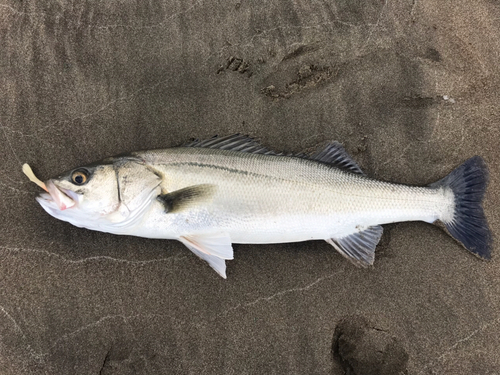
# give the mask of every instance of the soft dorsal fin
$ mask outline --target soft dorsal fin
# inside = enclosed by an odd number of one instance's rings
[[[345,150],[343,146],[339,142],[334,141],[326,145],[324,148],[309,156],[307,158],[332,165],[338,168],[346,170],[355,173],[365,175],[357,164],[352,158]]]
[[[383,228],[380,226],[372,226],[352,234],[345,237],[333,239],[329,239],[325,240],[330,244],[345,257],[357,266],[366,267],[373,264],[375,256],[375,249],[383,233]]]
[[[207,140],[195,140],[184,145],[183,147],[188,147],[209,148],[216,149],[237,151],[257,154],[276,155],[279,154],[263,146],[253,139],[247,136],[239,134],[234,134],[234,135],[223,137],[216,136]]]

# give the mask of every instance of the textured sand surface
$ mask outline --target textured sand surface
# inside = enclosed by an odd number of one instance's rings
[[[500,374],[500,271],[496,244],[491,263],[476,259],[438,228],[421,222],[387,225],[372,269],[356,269],[322,241],[279,245],[235,245],[235,260],[228,262],[228,280],[224,280],[179,243],[109,235],[77,228],[48,216],[33,198],[41,190],[22,174],[21,165],[27,161],[43,181],[73,167],[126,151],[176,146],[190,139],[241,132],[258,138],[268,147],[279,151],[298,152],[322,146],[328,140],[339,140],[367,174],[383,180],[424,185],[443,177],[471,155],[482,155],[490,169],[491,179],[484,206],[493,234],[500,233],[499,195],[500,7],[495,1],[433,0],[383,1],[192,1],[2,1],[0,8],[0,374],[341,374],[348,361],[358,375],[370,370],[372,374]]]

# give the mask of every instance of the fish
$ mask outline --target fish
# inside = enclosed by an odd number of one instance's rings
[[[482,205],[488,181],[488,168],[480,156],[471,157],[441,180],[426,186],[412,186],[376,180],[367,176],[339,142],[330,142],[323,148],[311,154],[286,154],[273,151],[248,136],[237,134],[229,136],[193,141],[174,148],[134,152],[109,158],[70,170],[45,182],[37,182],[45,191],[35,198],[49,215],[82,228],[115,234],[149,238],[178,240],[196,255],[205,261],[222,277],[226,279],[226,261],[234,258],[232,243],[259,244],[286,243],[314,240],[324,240],[343,256],[359,267],[373,266],[375,249],[382,235],[384,224],[407,221],[421,221],[437,224],[473,254],[483,259],[491,259],[492,237]]]

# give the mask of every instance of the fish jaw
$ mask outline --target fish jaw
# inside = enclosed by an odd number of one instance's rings
[[[83,215],[79,204],[82,202],[83,196],[68,189],[65,189],[56,185],[53,181],[50,180],[44,183],[47,187],[48,193],[40,193],[35,199],[48,214],[55,218],[72,224],[78,227],[83,227],[96,230],[100,230],[96,225],[96,217],[87,217]]]
[[[62,211],[73,207],[76,205],[78,198],[77,194],[66,189],[58,188],[51,179],[45,183],[48,193],[43,193],[36,199],[44,208],[44,204],[49,204],[51,208],[56,208]]]
[[[155,190],[151,191],[145,198],[142,203],[136,210],[132,211],[122,202],[106,206],[105,202],[99,206],[100,211],[89,210],[85,196],[68,189],[61,187],[57,180],[50,180],[45,183],[49,193],[40,193],[35,199],[49,215],[57,219],[64,221],[81,228],[116,234],[134,234],[133,229],[137,222],[141,220],[143,216],[148,210],[151,202],[156,201],[152,198],[159,193]]]

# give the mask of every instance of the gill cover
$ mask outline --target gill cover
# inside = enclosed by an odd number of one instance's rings
[[[116,211],[106,217],[111,222],[117,223],[125,221],[128,222],[138,216],[151,202],[159,193],[159,187],[162,181],[161,174],[146,164],[142,159],[134,157],[115,158],[112,162],[116,178],[119,206]]]

